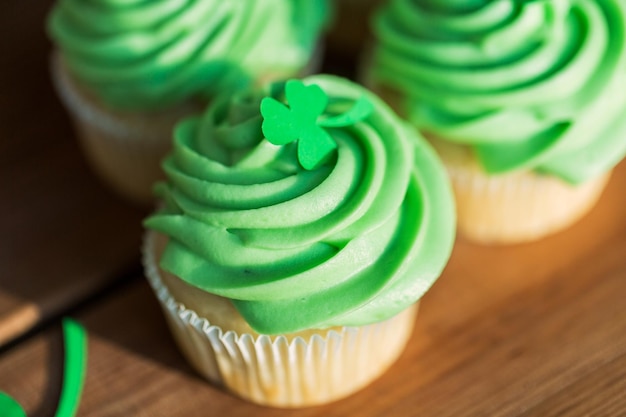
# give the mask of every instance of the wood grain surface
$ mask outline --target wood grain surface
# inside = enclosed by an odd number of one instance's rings
[[[619,165],[596,209],[571,229],[535,243],[503,247],[478,246],[459,239],[443,276],[424,298],[411,342],[396,364],[372,385],[349,398],[324,406],[298,410],[278,410],[251,405],[205,382],[186,364],[169,335],[158,304],[137,267],[143,210],[129,206],[102,186],[84,162],[65,112],[51,88],[48,71],[50,46],[43,31],[43,21],[52,1],[25,2],[6,0],[0,1],[0,84],[0,237],[0,387],[24,406],[30,417],[52,416],[61,390],[63,351],[59,318],[70,313],[86,327],[89,336],[87,377],[78,416],[358,416],[367,417],[433,416],[442,417],[487,416],[526,417],[626,416],[626,162]],[[346,75],[353,72],[342,51],[326,63],[326,68]]]
[[[6,33],[0,36],[0,55],[7,63],[0,66],[0,80],[2,87],[0,98],[0,237],[0,346],[42,322],[101,290],[137,263],[143,211],[129,206],[103,187],[85,164],[66,113],[53,92],[48,71],[49,45],[43,32],[43,21],[50,2],[33,2],[27,7],[19,6],[19,2],[10,1],[0,4],[0,25]]]
[[[155,298],[141,277],[104,300],[85,306],[76,316],[87,327],[90,339],[87,378],[79,416],[283,416],[437,416],[626,416],[625,376],[626,370],[626,307],[626,227],[625,206],[626,164],[621,164],[597,208],[574,228],[537,243],[497,248],[478,246],[459,240],[444,275],[423,300],[416,327],[408,348],[392,368],[368,388],[346,399],[328,405],[300,410],[278,410],[256,406],[234,397],[200,379],[182,359],[168,333]],[[13,348],[0,358],[0,387],[23,404],[31,416],[45,416],[54,406],[60,383],[61,352],[57,325],[36,337]]]

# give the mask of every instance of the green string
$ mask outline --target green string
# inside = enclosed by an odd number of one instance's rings
[[[14,399],[4,392],[0,391],[0,415],[3,417],[26,417],[26,413],[19,404]]]
[[[85,330],[80,324],[68,318],[63,320],[63,327],[65,347],[64,381],[62,389],[61,396],[55,417],[72,417],[76,414],[80,400],[81,395],[84,382],[87,356],[87,339]]]
[[[67,318],[62,321],[65,348],[64,379],[59,405],[56,412],[55,417],[72,417],[76,414],[78,407],[84,382],[87,354],[87,337],[84,328],[76,322]],[[14,399],[4,392],[0,391],[0,417],[26,417],[26,414],[22,407]]]

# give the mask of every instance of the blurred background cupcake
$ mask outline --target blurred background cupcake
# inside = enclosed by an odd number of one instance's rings
[[[486,2],[447,0],[389,0],[373,21],[376,40],[371,59],[364,70],[366,83],[378,92],[433,142],[449,171],[457,198],[458,224],[463,235],[476,241],[490,243],[511,243],[537,239],[566,227],[576,221],[594,205],[606,183],[611,170],[626,154],[626,45],[625,29],[626,3],[616,0],[585,1],[581,0],[535,1],[502,0]]]
[[[52,60],[53,78],[59,94],[74,120],[84,150],[95,171],[113,188],[131,200],[144,203],[151,202],[151,186],[161,175],[159,164],[170,145],[172,127],[181,117],[196,111],[217,94],[242,88],[249,84],[310,73],[318,63],[320,51],[319,39],[328,21],[329,5],[326,0],[273,0],[251,1],[191,0],[182,1],[59,0],[49,15],[48,31],[55,44]]]
[[[282,407],[297,407],[328,402],[347,395],[370,383],[391,365],[403,349],[411,333],[419,299],[438,278],[451,253],[455,228],[452,196],[443,167],[428,144],[397,117],[385,103],[359,85],[333,76],[315,76],[273,85],[263,91],[241,93],[216,100],[203,115],[185,120],[176,127],[172,152],[163,164],[169,180],[157,188],[165,206],[145,221],[148,231],[144,249],[144,269],[159,299],[175,339],[191,364],[204,376],[252,402]]]

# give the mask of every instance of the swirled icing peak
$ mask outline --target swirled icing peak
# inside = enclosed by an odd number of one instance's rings
[[[619,0],[493,0],[391,0],[377,15],[374,22],[377,41],[370,77],[373,83],[390,87],[405,96],[400,111],[420,128],[443,139],[470,146],[487,172],[495,174],[520,169],[532,169],[556,175],[571,183],[579,183],[609,170],[626,155],[626,119],[623,115],[626,109],[626,80],[626,2]]]
[[[241,87],[260,78],[282,77],[298,73],[310,60],[318,38],[328,19],[328,0],[228,0],[173,0],[159,1],[137,0],[58,0],[48,19],[49,33],[61,51],[64,61],[74,75],[96,93],[104,101],[113,107],[140,109],[161,108],[191,97],[202,96],[212,97],[216,93]]]
[[[442,167],[430,147],[398,118],[382,101],[362,87],[340,78],[329,76],[313,76],[291,85],[288,89],[305,87],[310,92],[321,90],[328,101],[317,121],[326,120],[326,132],[337,147],[331,156],[312,169],[304,169],[298,159],[299,140],[276,146],[263,136],[261,105],[266,95],[282,105],[294,106],[293,95],[280,83],[262,92],[246,92],[216,100],[203,115],[182,122],[176,129],[172,154],[163,163],[169,181],[159,187],[159,192],[167,207],[145,220],[145,226],[169,236],[169,241],[161,260],[161,266],[190,284],[211,293],[229,298],[251,327],[260,333],[273,334],[340,325],[360,325],[387,319],[417,301],[440,274],[450,254],[455,228],[452,198]],[[368,102],[369,110],[353,112],[364,102]]]

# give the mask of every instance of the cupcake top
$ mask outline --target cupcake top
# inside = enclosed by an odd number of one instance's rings
[[[626,153],[626,17],[626,2],[619,0],[543,0],[533,1],[511,0],[391,0],[377,15],[374,22],[377,39],[370,76],[372,84],[389,87],[405,96],[399,110],[419,128],[442,139],[470,146],[486,171],[495,174],[521,169],[531,169],[555,175],[571,183],[580,183],[609,170],[623,158]]]
[[[319,35],[328,20],[328,0],[265,0],[261,1],[187,0],[150,1],[146,0],[58,0],[49,17],[48,30],[61,52],[65,63],[74,76],[97,94],[106,103],[119,109],[144,109],[163,108],[191,97],[200,96],[212,97],[216,92],[237,88],[259,78],[297,74],[311,59]]]
[[[330,76],[312,76],[302,82],[294,80],[216,100],[202,116],[187,119],[176,127],[172,153],[162,164],[169,180],[157,188],[166,206],[146,220],[144,225],[170,237],[161,259],[161,267],[202,290],[228,298],[254,330],[267,335],[347,325],[364,325],[389,318],[418,300],[440,274],[450,254],[454,238],[455,221],[451,193],[442,168],[432,150],[377,97],[347,80]]]

